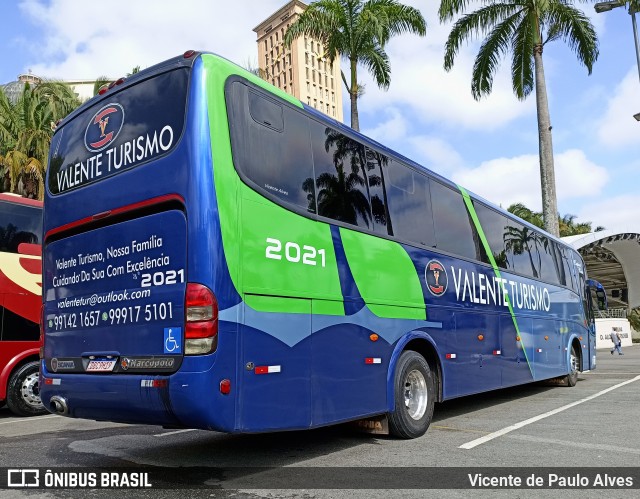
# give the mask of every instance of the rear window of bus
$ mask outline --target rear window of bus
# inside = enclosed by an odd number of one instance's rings
[[[39,208],[4,201],[0,201],[0,252],[18,253],[18,248],[21,243],[36,244],[41,244],[42,222],[42,210]]]
[[[106,178],[167,154],[176,146],[184,127],[189,68],[179,68],[142,81],[130,87],[126,87],[89,107],[56,132],[52,141],[48,177],[48,187],[51,194],[60,194]]]

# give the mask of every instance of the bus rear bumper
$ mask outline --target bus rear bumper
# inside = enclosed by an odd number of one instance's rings
[[[134,424],[146,424],[233,432],[233,409],[231,400],[215,400],[223,395],[209,391],[210,397],[197,395],[198,377],[193,373],[186,375],[178,373],[168,376],[138,375],[100,375],[48,373],[42,365],[40,379],[40,396],[44,405],[50,412],[68,417]],[[222,402],[223,407],[215,407]]]

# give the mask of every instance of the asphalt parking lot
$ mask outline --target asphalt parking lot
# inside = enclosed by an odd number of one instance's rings
[[[582,374],[576,388],[532,384],[454,400],[437,405],[433,422],[425,437],[407,441],[357,433],[346,425],[309,431],[254,435],[232,435],[196,430],[166,430],[154,426],[124,425],[70,419],[51,415],[34,418],[16,418],[6,408],[0,409],[0,467],[23,468],[71,467],[84,470],[120,468],[151,473],[155,477],[166,478],[165,487],[207,488],[187,493],[191,497],[370,497],[374,496],[419,497],[434,495],[445,497],[481,496],[496,493],[488,486],[471,491],[460,487],[470,485],[468,475],[503,476],[516,469],[516,474],[557,475],[558,479],[574,480],[598,472],[624,476],[632,481],[632,491],[628,483],[579,488],[533,489],[508,488],[497,493],[506,497],[637,497],[640,481],[640,437],[637,430],[640,411],[640,344],[624,349],[625,356],[611,356],[608,350],[598,351],[598,369]],[[32,490],[12,488],[0,491],[1,498],[30,497],[177,497],[185,493],[178,490],[153,488],[145,490]]]

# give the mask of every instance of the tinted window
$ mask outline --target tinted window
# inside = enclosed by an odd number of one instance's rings
[[[372,217],[368,197],[365,167],[364,149],[362,145],[338,131],[314,121],[310,121],[310,126],[317,197],[317,214],[352,225],[372,229]]]
[[[38,323],[33,322],[26,318],[19,315],[4,307],[2,318],[2,341],[38,341],[40,336],[40,328]]]
[[[393,234],[393,228],[392,228],[387,205],[387,197],[385,191],[385,178],[387,174],[387,169],[391,160],[387,157],[373,150],[366,148],[366,165],[369,190],[369,195],[373,220],[374,231],[381,234]]]
[[[166,154],[175,147],[183,131],[189,69],[182,68],[158,75],[114,94],[87,109],[57,132],[52,140],[48,174],[48,188],[53,195],[100,180]]]
[[[461,256],[473,259],[480,259],[481,255],[479,239],[469,215],[461,193],[443,185],[435,181],[431,181],[431,188],[432,208],[435,227],[436,247],[440,249],[454,253]]]
[[[16,204],[0,201],[0,251],[18,253],[18,246],[22,243],[41,244],[42,232],[42,210],[39,208]]]
[[[388,167],[383,169],[388,179],[386,186],[389,210],[394,235],[402,239],[433,247],[435,243],[428,178],[414,171],[405,165],[397,161],[390,161]]]
[[[511,220],[505,230],[504,240],[508,258],[511,263],[511,267],[515,272],[538,279],[541,278],[540,272],[541,262],[539,251],[540,242],[538,238],[539,234],[531,228]]]
[[[514,270],[513,265],[513,259],[509,259],[509,251],[507,250],[505,237],[509,232],[507,229],[511,220],[505,216],[494,210],[489,208],[482,204],[474,201],[474,206],[496,264],[501,268]],[[482,252],[482,261],[489,264],[490,262],[485,252]]]
[[[270,99],[252,90],[240,82],[232,82],[227,89],[228,107],[232,149],[235,166],[248,180],[267,193],[283,201],[312,212],[315,211],[315,199],[311,150],[309,139],[308,118],[290,107]]]
[[[560,254],[562,258],[562,269],[563,267],[566,283],[566,285],[575,291],[578,289],[573,273],[573,261],[571,255],[571,249],[560,247]]]
[[[539,234],[537,248],[540,261],[540,265],[541,279],[556,284],[561,283],[555,249],[556,243],[546,236]]]
[[[258,94],[250,90],[249,95],[249,110],[252,118],[259,124],[272,128],[277,131],[283,131],[284,129],[283,111],[282,106],[265,97]]]

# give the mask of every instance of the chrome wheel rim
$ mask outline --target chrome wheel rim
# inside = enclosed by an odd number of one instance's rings
[[[405,407],[410,417],[415,420],[418,420],[422,418],[426,412],[428,400],[428,392],[426,379],[420,370],[412,370],[407,375],[404,386],[404,399]]]
[[[578,357],[574,354],[573,350],[570,355],[570,368],[571,374],[573,374],[577,373],[578,369]]]
[[[21,395],[24,402],[32,408],[37,409],[44,408],[39,395],[38,372],[31,374],[25,378],[21,386]]]

